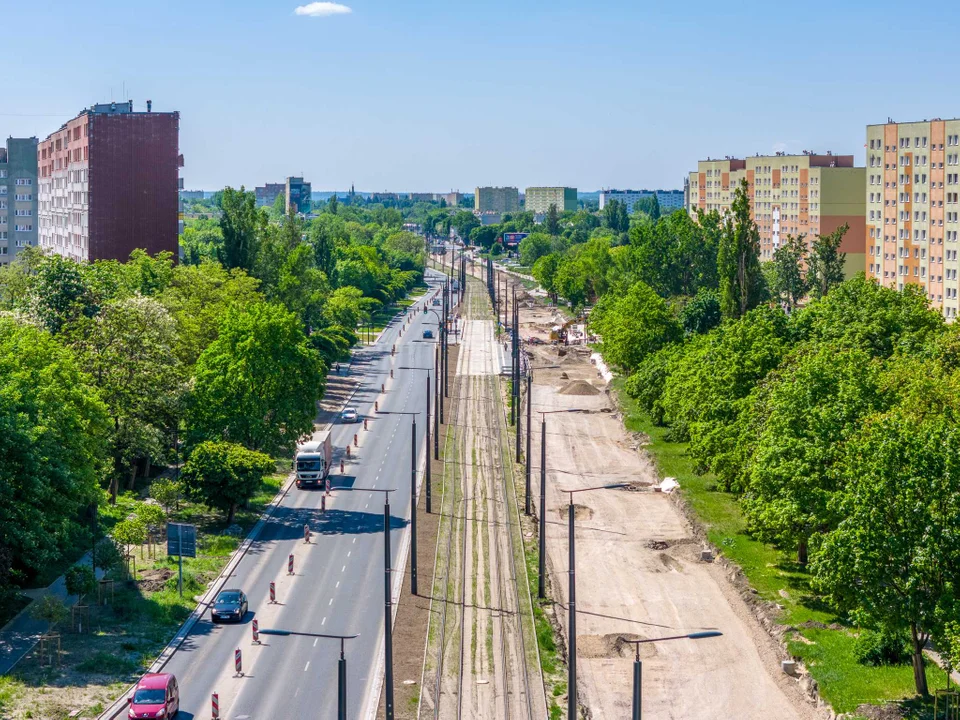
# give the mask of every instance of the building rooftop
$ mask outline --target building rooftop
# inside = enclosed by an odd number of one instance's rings
[[[891,124],[910,124],[915,123],[940,122],[955,122],[960,121],[960,118],[943,118],[935,117],[927,119],[903,121],[901,122],[896,121],[889,117],[885,123],[872,123],[867,125],[867,127],[879,127]]]

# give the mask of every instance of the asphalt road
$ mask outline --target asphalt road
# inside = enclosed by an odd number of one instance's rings
[[[181,691],[181,719],[210,718],[212,692],[219,695],[221,717],[233,720],[279,718],[336,718],[338,640],[261,635],[262,646],[252,644],[251,622],[255,615],[260,627],[300,632],[360,635],[346,644],[349,718],[359,718],[373,686],[383,644],[383,492],[334,490],[321,514],[322,491],[293,486],[225,586],[241,588],[249,597],[250,611],[237,625],[211,624],[208,611],[164,669],[177,675]],[[417,412],[417,469],[425,454],[426,372],[412,368],[429,368],[432,379],[436,340],[422,340],[422,329],[432,326],[437,336],[437,315],[417,313],[409,326],[403,314],[392,322],[375,345],[356,352],[350,371],[363,377],[352,404],[370,423],[366,432],[361,424],[334,423],[331,433],[334,447],[332,485],[397,490],[390,493],[392,566],[396,568],[404,536],[409,534],[412,417],[390,413]],[[361,443],[347,460],[343,449],[357,433]],[[241,649],[243,676],[235,676],[234,652]],[[439,289],[439,273],[429,272],[430,296]],[[302,539],[305,522],[311,526],[314,541],[307,546]],[[269,581],[276,581],[277,604],[269,604]],[[295,575],[287,575],[288,555],[295,555]],[[345,460],[345,473],[339,474],[340,459]],[[374,402],[379,400],[380,412],[374,413]],[[380,394],[381,382],[388,392]]]

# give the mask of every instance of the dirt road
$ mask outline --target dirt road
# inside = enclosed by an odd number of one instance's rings
[[[525,576],[518,579],[517,572],[525,573],[519,546],[516,499],[511,489],[510,460],[504,456],[504,424],[500,397],[499,362],[492,315],[481,284],[471,281],[467,292],[464,331],[457,371],[459,398],[455,438],[445,458],[450,482],[445,484],[442,525],[434,589],[434,609],[429,636],[427,664],[432,683],[425,682],[420,717],[455,718],[508,718],[530,720],[544,717],[542,681],[537,664],[530,661],[529,647],[535,642],[529,602],[518,590],[527,588]]]

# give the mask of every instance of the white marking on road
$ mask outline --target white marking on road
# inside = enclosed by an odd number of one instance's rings
[[[326,624],[325,623],[326,618],[325,616],[322,620],[321,624],[322,626]]]
[[[368,503],[366,504],[365,505],[365,510],[369,505],[369,503]]]
[[[348,553],[347,557],[350,557],[352,553],[352,551],[348,551]]]
[[[328,606],[332,605],[333,599],[334,598],[331,598],[328,604]]]
[[[355,544],[356,540],[356,536],[355,539],[354,537],[352,543]]]
[[[341,581],[337,581],[335,588],[339,588],[340,582]]]
[[[304,668],[304,672],[306,672],[309,666],[310,662],[311,661],[307,661],[307,662]]]
[[[341,572],[344,572],[345,570],[345,565],[343,565]]]
[[[316,647],[319,639],[318,637],[314,642],[313,647]]]

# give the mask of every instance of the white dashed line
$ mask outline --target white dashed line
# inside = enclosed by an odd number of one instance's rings
[[[333,599],[334,598],[331,598],[328,604],[328,606],[332,605]]]
[[[353,551],[348,551],[348,553],[347,557],[349,558],[351,556],[352,552]]]
[[[352,543],[355,544],[356,540],[356,538],[353,538],[353,539]]]
[[[339,580],[336,584],[335,588],[339,588],[340,582]]]
[[[345,570],[345,565],[343,565],[341,572],[344,572]]]
[[[309,666],[310,662],[311,661],[307,661],[307,662],[304,668],[304,672],[306,672]]]
[[[325,626],[326,617],[324,617],[321,622],[322,627],[324,624]]]

